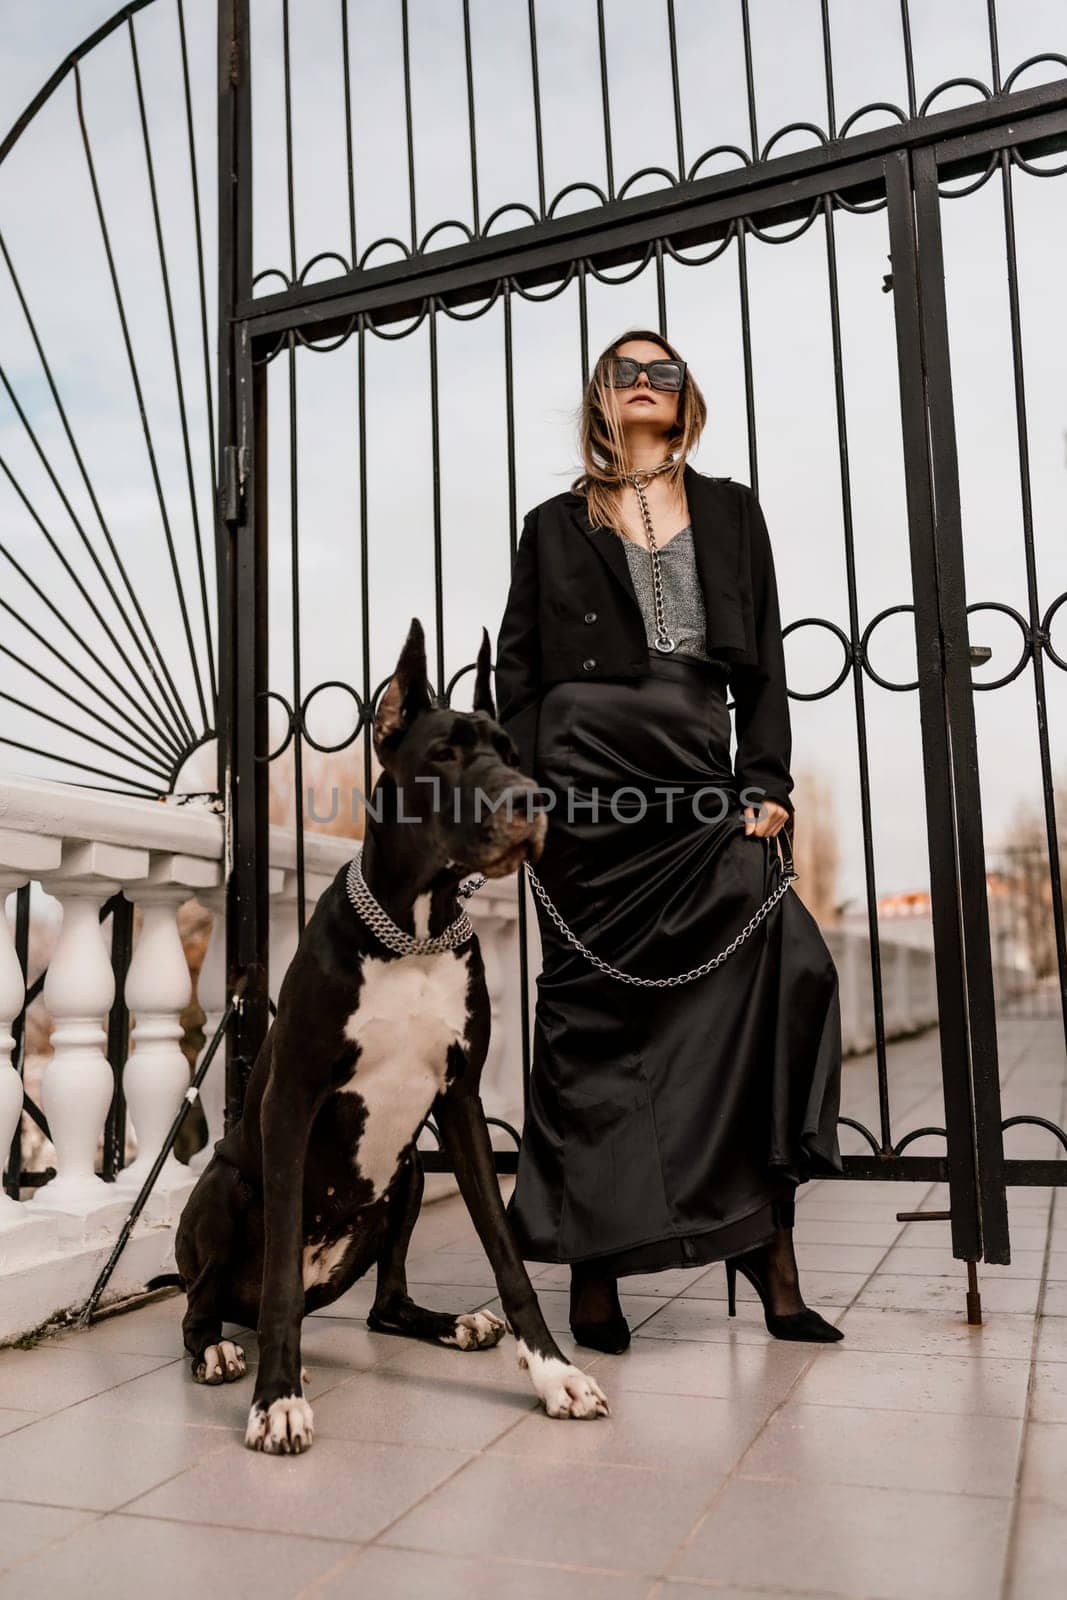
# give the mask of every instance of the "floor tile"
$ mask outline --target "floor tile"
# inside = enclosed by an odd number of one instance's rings
[[[377,1545],[358,1551],[330,1582],[315,1590],[315,1596],[351,1596],[357,1593],[383,1600],[479,1600],[646,1600],[650,1590],[650,1578],[619,1573],[486,1559],[482,1556],[470,1558]]]
[[[0,1498],[109,1511],[182,1471],[208,1453],[228,1446],[215,1428],[165,1427],[100,1416],[87,1423],[76,1406],[0,1439]]]
[[[1067,1281],[1067,1249],[1053,1250],[1049,1252],[1048,1260],[1047,1277],[1049,1281]]]
[[[718,1585],[711,1588],[703,1584],[672,1580],[655,1596],[655,1600],[782,1600],[781,1594],[767,1589],[739,1588],[733,1587],[723,1588]],[[811,1590],[791,1591],[791,1600],[840,1600],[828,1592],[817,1593]]]
[[[1041,1303],[1042,1315],[1047,1316],[1067,1316],[1067,1282],[1048,1282],[1045,1286],[1045,1292]]]
[[[925,1246],[909,1245],[893,1246],[881,1262],[880,1271],[891,1274],[912,1274],[925,1277],[937,1275],[966,1280],[966,1262],[952,1255],[950,1248],[939,1246]],[[1045,1252],[1041,1250],[1013,1250],[1010,1264],[992,1266],[979,1261],[978,1272],[983,1291],[987,1284],[1005,1279],[1041,1279]]]
[[[797,1484],[832,1483],[1010,1497],[1013,1491],[1023,1419],[892,1410],[869,1411],[856,1408],[801,1404],[792,1399],[776,1411],[740,1464],[739,1473],[744,1477],[793,1479]]]
[[[892,1410],[1019,1418],[1025,1414],[1029,1369],[1027,1361],[943,1356],[933,1361],[924,1355],[898,1351],[890,1353],[850,1349],[845,1341],[817,1354],[799,1380],[791,1396],[799,1403],[855,1407],[863,1411]],[[1067,1371],[1064,1367],[1065,1403],[1067,1407]]]
[[[166,1364],[162,1357],[124,1353],[102,1352],[71,1345],[53,1349],[39,1345],[28,1350],[11,1348],[0,1350],[0,1406],[6,1409],[34,1411],[44,1413],[54,1411]]]
[[[0,1572],[7,1572],[57,1540],[66,1538],[77,1529],[94,1520],[95,1513],[43,1505],[23,1505],[0,1502]],[[21,1590],[23,1598],[30,1593],[29,1585],[24,1585]]]
[[[0,1436],[26,1426],[37,1419],[42,1413],[30,1411],[0,1409]]]
[[[347,1553],[347,1547],[333,1542],[202,1526],[191,1539],[188,1528],[178,1523],[114,1515],[98,1519],[63,1541],[53,1545],[0,1582],[1,1600],[25,1600],[29,1596],[66,1594],[103,1600],[141,1600],[149,1592],[154,1600],[190,1600],[191,1596],[227,1593],[234,1597],[254,1592],[245,1582],[253,1573],[256,1600],[290,1600],[317,1577],[333,1568]]]
[[[1031,1421],[1026,1433],[1020,1491],[1022,1498],[1029,1500],[1040,1500],[1067,1513],[1067,1422]]]
[[[471,1458],[466,1453],[329,1438],[315,1441],[311,1451],[300,1456],[271,1456],[249,1450],[237,1442],[125,1507],[128,1513],[189,1523],[219,1525],[359,1542],[368,1541]]]
[[[403,1372],[362,1373],[331,1389],[314,1407],[316,1436],[413,1444],[472,1451],[483,1449],[539,1404],[532,1389],[502,1392],[499,1386],[477,1385],[465,1381],[464,1371],[469,1371],[485,1352],[466,1352],[466,1370],[458,1359],[433,1376],[419,1377]]]
[[[771,1340],[768,1335],[762,1342],[722,1342],[700,1343],[695,1341],[638,1339],[620,1356],[604,1356],[594,1369],[610,1400],[616,1392],[708,1396],[729,1399],[742,1403],[776,1404],[790,1391],[798,1376],[812,1360],[815,1347],[804,1342]]]
[[[567,1432],[542,1415],[532,1414],[500,1436],[490,1451],[491,1456],[506,1455],[564,1465],[609,1463],[662,1472],[696,1472],[722,1478],[732,1470],[767,1419],[775,1402],[615,1391],[606,1425]]]
[[[953,1312],[913,1311],[854,1306],[846,1311],[839,1322],[850,1348],[973,1358],[988,1356],[1026,1360],[1030,1357],[1033,1334],[1033,1319],[1027,1316],[1003,1314],[992,1315],[979,1325],[968,1324],[962,1311]],[[1066,1340],[1063,1359],[1067,1359]],[[1050,1324],[1060,1319],[1049,1319]]]
[[[1041,1502],[1026,1501],[1020,1504],[1012,1548],[1012,1556],[1004,1600],[1051,1600],[1052,1596],[1062,1592],[1064,1573],[1067,1569],[1067,1519],[1060,1508]]]
[[[1036,1359],[1040,1362],[1067,1362],[1067,1318],[1055,1317],[1040,1317],[1038,1321],[1038,1336]]]
[[[404,1517],[385,1535],[382,1543],[461,1554],[539,1560],[549,1551],[558,1563],[657,1573],[681,1539],[685,1537],[714,1493],[718,1480],[698,1474],[662,1474],[626,1467],[525,1460],[494,1453],[478,1457],[439,1491]],[[552,1422],[561,1429],[589,1429],[611,1426],[608,1418]]]
[[[886,1270],[879,1272],[867,1282],[857,1299],[857,1305],[922,1311],[943,1309],[950,1311],[966,1305],[967,1278],[965,1270],[952,1277],[941,1275],[923,1277],[915,1274],[894,1274]],[[979,1274],[979,1287],[984,1315],[1000,1313],[1032,1314],[1036,1311],[1040,1287],[1039,1278],[994,1278],[987,1274]]]
[[[488,1288],[496,1293],[496,1285],[494,1272],[484,1251],[468,1253],[457,1252],[441,1253],[410,1253],[406,1263],[406,1273],[412,1297],[419,1300],[418,1285],[430,1283],[462,1284]]]
[[[997,1600],[1011,1505],[1007,1500],[851,1485],[798,1485],[736,1478],[729,1482],[692,1540],[671,1565],[672,1575],[703,1579],[716,1584],[765,1589],[782,1596],[813,1589],[840,1596],[863,1596],[865,1600]]]
[[[795,1243],[809,1243],[876,1246],[888,1247],[900,1238],[904,1225],[895,1221],[892,1217],[873,1219],[843,1217],[839,1212],[832,1218],[807,1217],[798,1210],[794,1231]]]
[[[837,1272],[851,1272],[868,1274],[876,1270],[885,1259],[888,1247],[882,1245],[827,1243],[810,1242],[794,1236],[794,1252],[800,1271],[818,1270]]]
[[[1033,1385],[1030,1414],[1032,1421],[1067,1423],[1067,1362],[1036,1360],[1033,1365]]]

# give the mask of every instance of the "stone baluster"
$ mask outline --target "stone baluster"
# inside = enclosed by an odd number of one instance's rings
[[[22,1009],[25,997],[25,984],[13,937],[13,929],[2,909],[7,896],[41,872],[56,867],[62,857],[59,841],[0,830],[0,1171],[6,1166],[8,1154],[21,1119],[24,1098],[22,1081],[11,1060],[14,1043],[12,1024]],[[23,1206],[0,1190],[0,1229],[27,1220],[28,1214]]]
[[[190,1081],[189,1063],[181,1048],[182,1029],[181,1014],[192,997],[191,975],[176,921],[178,908],[198,889],[216,885],[219,871],[212,863],[194,858],[163,854],[154,857],[147,878],[127,885],[127,896],[142,907],[143,921],[126,980],[126,1001],[134,1020],[131,1051],[123,1079],[128,1112],[137,1138],[137,1158],[117,1175],[116,1186],[124,1191],[139,1190],[162,1148]],[[158,1194],[189,1182],[191,1171],[170,1152],[154,1185]]]
[[[114,977],[99,915],[102,904],[128,880],[144,876],[148,865],[148,851],[94,842],[66,841],[58,869],[41,877],[46,887],[63,904],[63,926],[44,981],[44,1002],[53,1019],[52,1057],[44,1070],[42,1100],[56,1154],[57,1177],[38,1191],[31,1203],[34,1208],[81,1215],[115,1202],[114,1188],[95,1175],[96,1155],[113,1093],[113,1072],[106,1055],[107,1036],[103,1022],[114,1000]]]
[[[22,1009],[25,995],[25,985],[10,923],[2,910],[3,902],[9,893],[20,886],[20,880],[13,874],[0,874],[0,1169],[6,1166],[8,1153],[21,1119],[23,1103],[23,1088],[21,1080],[10,1060],[15,1042],[10,1026]],[[25,1218],[24,1207],[0,1189],[0,1228]]]

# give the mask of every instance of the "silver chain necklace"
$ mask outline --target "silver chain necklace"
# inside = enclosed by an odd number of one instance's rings
[[[622,474],[624,481],[631,483],[637,494],[645,526],[652,571],[653,591],[656,625],[656,636],[653,642],[656,649],[663,653],[671,653],[676,647],[676,641],[667,632],[659,558],[660,554],[656,545],[645,489],[651,478],[674,465],[673,455],[669,457],[656,468]]]
[[[465,910],[439,935],[416,938],[398,926],[375,898],[363,876],[361,864],[363,845],[361,841],[348,867],[346,885],[350,901],[362,919],[388,948],[401,955],[434,954],[454,949],[473,937],[474,929]],[[467,897],[486,880],[482,878],[470,887],[460,886],[459,893]]]

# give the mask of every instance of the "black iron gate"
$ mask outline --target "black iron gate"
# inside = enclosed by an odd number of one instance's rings
[[[302,753],[314,745],[306,715],[313,694],[301,680],[298,539],[296,383],[299,351],[359,343],[358,431],[362,682],[348,686],[359,712],[349,745],[362,739],[366,776],[370,776],[369,728],[383,682],[371,682],[366,484],[367,449],[364,345],[374,338],[401,338],[405,318],[428,330],[434,485],[440,485],[438,331],[442,318],[472,320],[499,303],[507,406],[506,455],[512,553],[517,532],[513,307],[575,286],[583,376],[588,367],[588,293],[613,268],[653,271],[660,327],[668,333],[667,263],[697,264],[682,252],[709,247],[700,264],[732,248],[737,259],[751,482],[759,486],[747,279],[748,241],[784,244],[818,224],[825,238],[845,527],[848,616],[845,625],[814,618],[840,641],[845,662],[835,681],[806,700],[850,689],[856,718],[880,1106],[877,1130],[850,1121],[871,1152],[844,1158],[848,1177],[948,1181],[955,1256],[1008,1262],[1007,1184],[1063,1183],[1067,1135],[1046,1118],[1016,1117],[1049,1129],[1049,1159],[1005,1159],[974,694],[1009,679],[977,684],[966,591],[941,225],[943,197],[992,181],[1003,185],[1014,371],[1019,390],[1020,448],[1026,458],[1011,182],[1016,169],[1051,179],[1066,169],[1037,164],[1067,150],[1067,78],[1023,91],[999,76],[995,16],[990,8],[993,82],[978,101],[939,112],[930,108],[941,87],[917,105],[908,36],[909,105],[866,134],[835,127],[831,73],[827,133],[816,147],[775,155],[781,132],[761,148],[749,91],[753,161],[701,179],[685,159],[678,115],[678,164],[668,186],[629,196],[614,184],[603,8],[598,6],[608,183],[595,208],[560,216],[546,201],[538,116],[539,212],[530,226],[495,235],[479,224],[473,97],[470,103],[474,229],[460,246],[430,249],[416,228],[406,6],[402,6],[412,238],[400,261],[359,266],[352,207],[352,259],[338,276],[312,283],[297,262],[293,205],[288,12],[285,17],[285,125],[288,144],[290,265],[281,292],[256,295],[252,259],[252,128],[248,0],[221,0],[219,33],[220,239],[220,440],[219,611],[222,642],[219,788],[227,795],[228,960],[231,981],[253,975],[229,1039],[228,1104],[234,1112],[269,1018],[267,783],[269,760],[292,746],[297,802],[298,920],[305,921]],[[870,682],[898,691],[919,690],[945,1124],[896,1133],[891,1119],[872,832],[865,698]],[[841,213],[884,213],[894,311],[913,595],[910,602],[861,621],[850,505],[835,219]],[[294,636],[291,695],[273,690],[267,672],[267,371],[276,358],[288,366]],[[1029,508],[1024,516],[1029,612],[1015,614],[1024,645],[1012,678],[1030,668],[1036,701],[1059,1000],[1067,1019],[1067,960],[1044,673],[1067,665],[1053,647],[1050,628],[1065,595],[1040,611]],[[918,673],[914,684],[889,684],[874,671],[867,646],[873,629],[890,611],[912,610]],[[445,673],[440,495],[435,488],[434,527],[436,686],[447,699],[461,673]],[[525,896],[520,894],[524,1075],[528,1067]],[[284,701],[284,742],[270,749],[267,707]],[[944,1139],[944,1154],[910,1154],[909,1145],[932,1134]],[[673,5],[667,5],[676,108],[678,73]],[[535,103],[539,108],[536,39],[530,26]],[[352,99],[346,32],[343,93]],[[468,88],[472,80],[469,24],[465,39]],[[515,1170],[511,1152],[498,1155],[499,1170]],[[829,21],[821,18],[829,62]]]

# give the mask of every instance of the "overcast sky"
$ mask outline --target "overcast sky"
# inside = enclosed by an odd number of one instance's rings
[[[849,632],[845,507],[854,533],[858,628],[911,598],[892,299],[884,290],[888,245],[885,212],[834,214],[848,476],[839,450],[825,228],[820,219],[791,244],[746,241],[759,489],[777,561],[784,624],[818,616]],[[202,726],[183,620],[68,81],[0,171],[0,225],[50,356],[106,523],[197,731]],[[137,22],[197,486],[190,500],[127,34],[116,34],[83,68],[84,111],[147,410],[195,655],[204,662],[192,506],[209,533],[204,375],[174,0],[157,0]],[[1001,186],[998,174],[971,197],[942,202],[970,601],[1028,607]],[[509,579],[502,305],[471,321],[439,318],[438,339],[446,673],[473,661],[483,624],[494,639]],[[301,352],[296,363],[301,692],[328,678],[360,683],[357,412],[358,352],[354,340],[332,355]],[[406,339],[367,339],[372,681],[390,671],[412,614],[421,617],[434,650],[433,499],[428,329],[425,323]],[[1063,271],[1067,257],[1067,177],[1045,179],[1013,174],[1037,588],[1041,612],[1067,585]],[[105,680],[73,638],[88,639],[123,684],[130,680],[87,595],[125,643],[103,583],[5,396],[0,393],[0,451],[87,591],[83,596],[11,484],[0,479],[0,530],[28,573],[57,603],[70,632],[8,567],[0,591],[97,684]],[[305,0],[292,7],[297,262],[350,249],[338,0]],[[513,300],[518,515],[568,484],[576,469],[573,417],[581,381],[577,287],[540,303]],[[750,482],[736,242],[707,265],[666,264],[668,325],[709,401],[709,422],[694,465]],[[351,58],[359,255],[385,234],[410,242],[398,6],[351,0]],[[443,219],[472,220],[460,0],[414,0],[410,6],[418,236]],[[481,220],[508,203],[537,205],[525,1],[473,0]],[[547,195],[576,181],[606,186],[593,0],[538,0]],[[922,887],[928,880],[917,697],[863,681],[878,892]],[[639,0],[608,0],[607,17],[616,187],[640,167],[676,163],[662,8]],[[735,0],[681,0],[677,7],[686,162],[717,144],[749,145]],[[760,142],[794,120],[827,126],[817,0],[751,0]],[[832,787],[843,858],[842,895],[864,893],[856,698],[849,679],[828,699],[793,700],[794,774],[816,773]],[[1018,806],[1040,783],[1032,673],[976,699],[987,846],[1010,845]],[[289,270],[281,91],[280,0],[255,0],[256,270]],[[66,52],[114,9],[91,0],[0,0],[0,127],[7,127]],[[897,0],[833,5],[837,126],[861,103],[906,100]],[[271,687],[291,698],[294,680],[287,357],[271,364]],[[11,285],[0,263],[0,357],[95,551],[104,549],[99,521],[64,439]],[[911,0],[920,99],[947,76],[990,79],[985,0]],[[214,0],[186,0],[209,298],[214,292]],[[0,701],[0,732],[116,770],[117,741],[3,656],[0,687],[96,734],[108,750],[80,744]],[[1058,0],[1017,0],[1001,8],[1001,73],[1043,49],[1067,53],[1067,8]],[[651,267],[624,286],[588,285],[590,354],[631,323],[656,324],[655,279]],[[837,675],[842,651],[829,630],[802,628],[787,643],[791,688],[811,695]],[[915,676],[909,616],[883,624],[869,643],[873,666],[892,681]],[[1017,659],[1019,631],[1006,615],[979,612],[971,637],[995,650],[987,682]],[[1067,689],[1053,665],[1046,671],[1054,759],[1064,771]],[[315,703],[312,729],[325,740],[343,737],[351,702],[334,690]],[[4,642],[89,699],[7,619]],[[62,774],[44,758],[0,746],[3,769]],[[1067,654],[1067,622],[1053,636]]]

